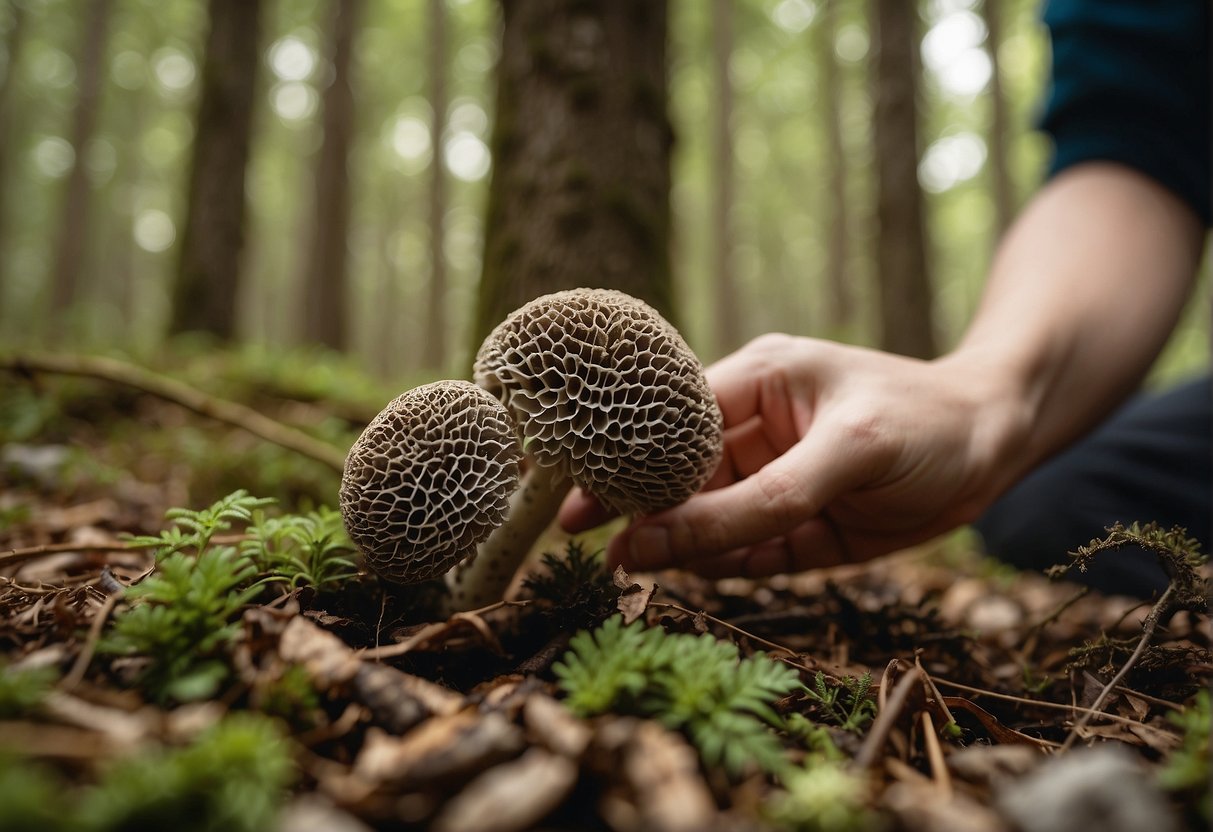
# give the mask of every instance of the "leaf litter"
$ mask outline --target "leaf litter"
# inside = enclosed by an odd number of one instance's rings
[[[1149,806],[1156,829],[1182,828],[1208,819],[1208,704],[1198,696],[1212,678],[1205,567],[1178,555],[1170,560],[1175,589],[1160,605],[1078,591],[1073,584],[993,569],[955,541],[857,565],[761,581],[706,581],[679,573],[605,575],[588,543],[558,541],[512,601],[444,619],[436,586],[400,591],[347,568],[349,553],[334,550],[331,572],[316,558],[322,514],[283,533],[281,511],[263,505],[198,531],[159,519],[182,489],[128,477],[86,487],[53,486],[42,473],[0,485],[0,794],[63,794],[61,810],[47,814],[27,799],[0,811],[15,827],[36,817],[41,829],[132,828],[130,817],[146,817],[156,788],[190,792],[201,787],[231,789],[245,823],[277,816],[276,828],[484,830],[1047,829],[1054,803],[1070,808],[1117,798]],[[243,593],[234,609],[204,597],[214,628],[176,650],[192,653],[179,678],[159,679],[147,647],[113,649],[116,625],[140,605],[127,591],[173,572],[172,559],[223,550],[233,562],[256,562],[248,542],[270,532],[275,560],[233,573]],[[575,708],[561,669],[604,621],[643,629],[686,652],[697,638],[720,645],[680,670],[658,661],[637,691],[592,713]],[[784,667],[792,683],[738,708],[712,674],[743,673],[748,661]],[[1080,550],[1074,568],[1099,569],[1097,553],[1128,533],[1175,552],[1176,535],[1148,527],[1117,528]],[[750,737],[754,730],[771,743],[763,753],[728,755],[720,737]],[[1102,766],[1120,794],[1090,786],[1081,772]],[[170,789],[135,761],[153,760]],[[1040,780],[1056,787],[1043,797],[1027,789]],[[1096,751],[1118,756],[1077,765]],[[234,776],[263,790],[234,789]],[[250,729],[232,721],[247,717],[262,720]],[[214,828],[195,814],[191,828]],[[697,680],[693,665],[714,667]]]

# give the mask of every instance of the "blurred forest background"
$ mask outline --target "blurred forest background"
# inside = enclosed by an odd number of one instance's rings
[[[0,345],[113,352],[156,363],[171,336],[192,332],[256,353],[329,349],[395,386],[433,376],[463,374],[483,330],[512,305],[506,283],[521,297],[565,285],[616,284],[613,274],[641,271],[647,294],[674,317],[698,352],[709,360],[769,329],[815,335],[925,355],[948,348],[973,310],[999,233],[1041,180],[1050,149],[1032,125],[1047,83],[1048,47],[1036,0],[620,0],[153,0],[5,0],[0,6]],[[610,110],[610,84],[630,85],[629,98],[662,133],[646,186],[625,180],[605,199],[651,256],[615,258],[608,238],[576,245],[600,220],[568,208],[553,222],[570,255],[564,278],[522,278],[501,265],[517,258],[517,242],[492,230],[544,214],[517,197],[533,186],[542,205],[612,183],[651,162],[592,148],[593,120],[578,121],[591,138],[562,137],[591,151],[588,160],[530,158],[531,172],[516,170],[528,138],[587,112]],[[1208,360],[1207,278],[1159,371],[1172,376]],[[558,75],[569,100],[557,105],[535,82]],[[622,44],[625,68],[593,65],[595,55]],[[625,40],[612,40],[609,17],[628,16]],[[559,164],[562,177],[555,192],[540,181]],[[521,243],[543,253],[543,239]]]

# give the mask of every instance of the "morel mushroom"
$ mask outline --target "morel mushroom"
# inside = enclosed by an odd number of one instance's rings
[[[391,402],[365,429],[347,455],[340,491],[340,506],[346,529],[372,569],[386,580],[408,584],[442,576],[466,557],[505,519],[511,494],[517,487],[521,452],[510,417],[503,406],[490,394],[467,381],[440,381],[409,390]]]
[[[466,382],[437,382],[402,394],[371,422],[349,452],[341,487],[341,507],[347,529],[371,566],[382,578],[406,584],[446,573],[453,609],[469,609],[499,601],[537,538],[550,523],[573,482],[619,513],[652,512],[673,506],[697,492],[712,474],[722,455],[722,418],[700,363],[675,329],[647,304],[618,291],[581,289],[544,296],[520,308],[489,335],[475,360],[476,386]],[[531,458],[519,485],[519,462],[525,452]]]
[[[701,364],[675,328],[646,303],[615,290],[576,289],[543,296],[518,309],[492,332],[481,347],[474,366],[475,381],[502,401],[514,420],[521,445],[531,462],[504,526],[488,538],[476,557],[452,571],[449,582],[456,607],[469,608],[498,600],[539,534],[552,520],[572,482],[618,513],[648,513],[671,507],[694,495],[712,475],[722,456],[722,418]]]

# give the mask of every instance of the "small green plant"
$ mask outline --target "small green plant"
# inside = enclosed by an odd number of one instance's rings
[[[252,560],[267,579],[285,582],[292,590],[301,585],[309,585],[320,591],[329,590],[358,574],[353,558],[355,551],[345,532],[339,512],[326,506],[307,514],[268,518],[258,510],[253,515],[253,523],[248,529],[249,538],[240,544],[241,553]]]
[[[160,561],[172,554],[185,551],[200,553],[207,549],[213,536],[219,532],[231,529],[233,523],[251,523],[254,511],[272,503],[269,499],[252,497],[245,490],[238,490],[222,498],[207,509],[193,510],[182,508],[170,508],[164,516],[172,525],[158,535],[129,537],[127,544],[130,548],[153,548],[156,560]]]
[[[874,699],[871,695],[872,678],[870,673],[865,672],[861,677],[848,676],[842,679],[840,684],[831,686],[827,683],[823,673],[819,670],[814,677],[812,686],[807,689],[807,697],[816,703],[826,720],[844,730],[859,733],[875,715],[876,707]]]
[[[110,631],[100,644],[101,651],[117,655],[146,657],[149,661],[140,682],[158,700],[190,701],[212,696],[230,672],[223,653],[239,634],[241,625],[232,618],[260,589],[253,587],[238,589],[252,578],[256,568],[230,547],[215,547],[192,556],[177,551],[161,561],[157,572],[141,583],[125,590],[134,605],[116,614]]]
[[[1213,779],[1213,765],[1210,758],[1211,708],[1211,698],[1208,690],[1202,690],[1196,695],[1190,707],[1183,711],[1174,711],[1168,714],[1168,720],[1183,730],[1183,744],[1169,756],[1159,772],[1159,784],[1171,791],[1195,795],[1197,813],[1207,823],[1213,820],[1213,797],[1209,786]]]
[[[58,675],[55,669],[48,667],[21,669],[13,669],[0,664],[0,719],[14,719],[23,717],[37,710],[55,685]]]
[[[752,763],[767,771],[777,771],[785,764],[781,745],[767,725],[778,725],[779,719],[772,706],[776,700],[801,686],[795,670],[771,661],[761,654],[741,659],[736,646],[708,635],[668,634],[658,629],[649,629],[637,622],[624,627],[619,618],[612,618],[596,631],[583,631],[572,639],[569,653],[554,668],[572,710],[585,716],[610,710],[654,717],[669,727],[686,732],[707,765],[720,765],[737,775]]]
[[[286,742],[272,720],[244,712],[227,717],[198,736],[190,746],[146,752],[110,764],[97,784],[75,793],[52,771],[10,752],[0,753],[0,828],[8,832],[153,832],[170,829],[188,832],[258,832],[271,828],[295,773]]]
[[[50,770],[0,746],[0,828],[9,832],[56,832],[69,829],[69,821],[62,816],[62,784],[58,782]]]
[[[859,832],[881,828],[878,816],[868,808],[868,789],[864,779],[844,769],[842,762],[811,757],[803,767],[792,769],[784,774],[784,790],[774,792],[763,806],[763,814],[776,828],[806,832]]]

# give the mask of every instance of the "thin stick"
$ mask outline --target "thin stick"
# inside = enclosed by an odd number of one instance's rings
[[[1009,694],[1004,694],[966,685],[936,677],[935,682],[940,685],[973,694],[1024,705],[1039,707],[1046,709],[1082,713],[1089,713],[1093,716],[1098,716],[1110,721],[1157,731],[1159,730],[1138,721],[1104,711],[1098,711],[1080,706],[1053,702],[1045,700],[1035,700]]]
[[[674,603],[664,602],[650,602],[650,607],[669,609],[692,616],[701,615],[709,621],[770,649],[794,656],[798,655],[796,651],[774,642],[764,639],[722,619],[713,616],[702,611],[694,611]]]
[[[929,710],[923,710],[920,715],[927,754],[934,780],[943,801],[949,801],[952,796],[952,784],[939,740]]]
[[[853,769],[861,771],[868,769],[874,764],[881,749],[887,740],[895,722],[905,707],[915,685],[921,683],[921,674],[917,668],[913,668],[899,680],[888,697],[885,706],[879,712],[861,746],[850,764]]]
[[[88,377],[123,385],[176,404],[201,415],[242,429],[262,439],[322,463],[338,472],[344,469],[345,454],[330,444],[316,439],[301,430],[276,421],[247,406],[209,396],[181,382],[115,359],[100,357],[41,353],[0,354],[0,369],[26,374],[40,372]]]
[[[124,593],[118,592],[107,596],[92,621],[86,641],[71,670],[63,679],[62,688],[68,692],[74,688],[81,682],[95,652],[105,622]]]
[[[45,544],[29,547],[13,549],[0,554],[0,568],[54,554],[81,552],[97,552],[101,553],[120,552],[140,552],[154,547],[144,546],[132,547],[129,543],[121,541],[111,543],[97,544],[63,543]],[[231,535],[215,535],[210,542],[214,545],[231,545],[249,539],[246,534],[233,534]]]
[[[1175,590],[1175,584],[1171,583],[1149,612],[1143,622],[1142,636],[1133,652],[1110,681],[1103,688],[1091,706],[1090,712],[1084,713],[1074,725],[1062,745],[1062,752],[1071,747],[1078,738],[1078,734],[1090,721],[1092,712],[1098,712],[1100,707],[1115,688],[1121,683],[1149,645],[1163,613],[1170,610]]]

